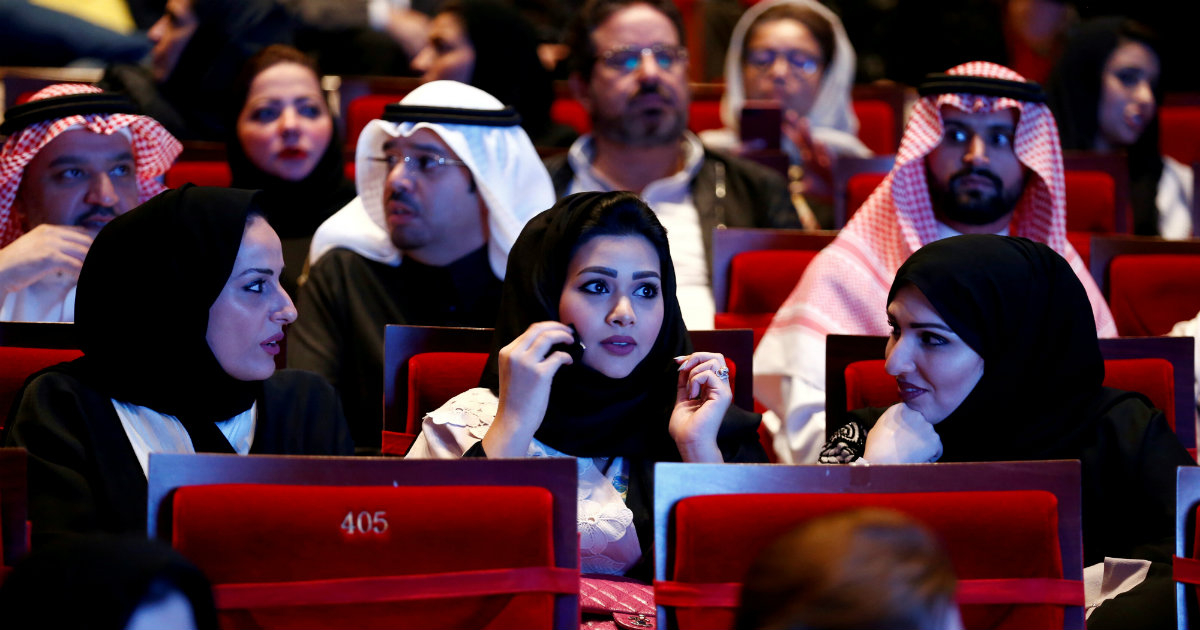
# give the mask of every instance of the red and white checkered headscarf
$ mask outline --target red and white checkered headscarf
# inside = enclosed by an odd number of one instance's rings
[[[1007,233],[1045,243],[1066,259],[1087,290],[1101,337],[1116,336],[1115,324],[1106,303],[1078,254],[1066,239],[1065,186],[1060,142],[1056,122],[1047,106],[1003,97],[959,93],[930,95],[917,100],[901,141],[894,168],[830,244],[812,261],[801,280],[776,315],[755,352],[755,394],[762,402],[786,420],[788,434],[796,434],[804,421],[795,411],[804,401],[806,386],[812,394],[807,404],[814,409],[823,409],[825,336],[829,334],[886,335],[889,331],[885,313],[887,293],[899,267],[914,251],[938,238],[938,225],[933,212],[925,164],[925,156],[943,140],[942,106],[949,106],[974,114],[1013,109],[1018,113],[1013,151],[1030,173],[1023,193],[1018,201]],[[1009,68],[986,62],[971,62],[951,68],[947,74],[1027,81]],[[790,378],[782,391],[778,391],[779,376]],[[792,444],[792,450],[799,453],[804,445]]]
[[[0,150],[0,247],[6,246],[24,233],[23,220],[12,208],[25,169],[39,151],[65,131],[77,127],[101,134],[112,134],[127,128],[131,134],[140,204],[166,189],[157,178],[164,174],[182,151],[182,145],[160,124],[148,116],[129,114],[89,114],[74,115],[33,124],[8,137]],[[40,90],[32,97],[30,101],[75,94],[104,92],[97,87],[85,84],[57,84]]]

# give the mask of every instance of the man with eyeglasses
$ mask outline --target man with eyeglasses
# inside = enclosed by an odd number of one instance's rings
[[[360,452],[378,452],[381,442],[384,327],[388,324],[494,327],[508,252],[526,221],[555,202],[552,184],[516,112],[481,90],[455,81],[436,81],[418,87],[397,104],[387,106],[383,118],[371,121],[360,134],[355,156],[357,197],[318,228],[311,245],[308,273],[297,298],[299,317],[289,335],[287,365],[323,374],[339,391],[355,443]]]
[[[558,196],[596,190],[631,190],[644,198],[667,229],[678,280],[678,295],[688,328],[712,328],[715,310],[711,286],[711,244],[714,227],[801,227],[798,214],[791,204],[783,177],[757,164],[706,150],[697,137],[686,129],[690,96],[687,80],[688,59],[681,17],[671,0],[591,0],[581,9],[570,35],[571,89],[589,112],[594,131],[579,138],[566,154],[546,160]]]

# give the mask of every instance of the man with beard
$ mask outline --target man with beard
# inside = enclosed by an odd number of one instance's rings
[[[1089,272],[1066,238],[1065,190],[1061,149],[1057,127],[1040,87],[1005,67],[985,62],[970,62],[927,78],[906,128],[894,168],[829,246],[817,255],[775,317],[756,350],[754,360],[754,389],[757,400],[769,409],[763,422],[774,435],[775,452],[783,462],[814,463],[826,438],[825,403],[825,336],[831,334],[890,335],[886,312],[886,297],[897,269],[912,252],[932,241],[960,234],[991,233],[1025,237],[1049,245],[1069,262],[1088,292],[1100,337],[1117,336],[1114,320]]]
[[[581,136],[565,154],[546,160],[558,196],[585,191],[630,190],[642,196],[667,229],[678,280],[678,295],[688,328],[712,328],[715,309],[711,286],[711,255],[712,229],[719,227],[759,227],[800,228],[801,224],[781,176],[754,163],[708,151],[686,127],[690,96],[687,81],[688,59],[681,17],[671,0],[591,0],[582,9],[570,32],[571,89],[590,114],[594,132]]]
[[[288,337],[287,364],[324,375],[339,391],[356,447],[362,452],[378,452],[382,441],[384,330],[387,324],[495,327],[508,252],[527,220],[554,204],[554,188],[516,112],[482,90],[455,81],[434,81],[414,89],[400,103],[387,106],[382,120],[372,120],[359,135],[355,156],[357,197],[322,224],[312,238],[307,279],[302,281],[297,302],[299,317]]]
[[[165,189],[158,181],[182,150],[180,143],[152,118],[135,114],[136,108],[129,99],[84,84],[61,84],[47,87],[35,94],[28,103],[9,109],[0,128],[0,136],[7,136],[0,151],[0,321],[37,321],[70,322],[74,319],[75,286],[82,263],[96,234],[109,221]]]

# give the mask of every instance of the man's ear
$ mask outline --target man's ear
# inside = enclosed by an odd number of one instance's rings
[[[571,72],[568,78],[568,85],[573,97],[580,103],[590,115],[592,111],[592,105],[587,83],[584,82],[582,75],[578,72]]]

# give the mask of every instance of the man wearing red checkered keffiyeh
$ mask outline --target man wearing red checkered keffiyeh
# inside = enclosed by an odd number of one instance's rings
[[[130,100],[85,84],[58,84],[37,92],[28,103],[9,109],[0,128],[0,136],[7,136],[0,150],[0,321],[73,321],[75,280],[96,232],[111,219],[165,190],[159,180],[182,150],[181,144],[154,119],[136,113]]]
[[[928,79],[906,127],[893,169],[830,245],[814,258],[801,280],[775,316],[753,357],[755,397],[773,412],[764,415],[764,424],[773,431],[775,449],[782,462],[813,463],[825,441],[825,337],[829,334],[888,335],[886,314],[886,298],[897,268],[918,248],[935,240],[960,233],[999,233],[1021,236],[1047,244],[1067,260],[1088,291],[1100,337],[1117,336],[1113,317],[1080,257],[1067,241],[1064,175],[1058,130],[1040,88],[1008,68],[987,62],[970,62]]]

